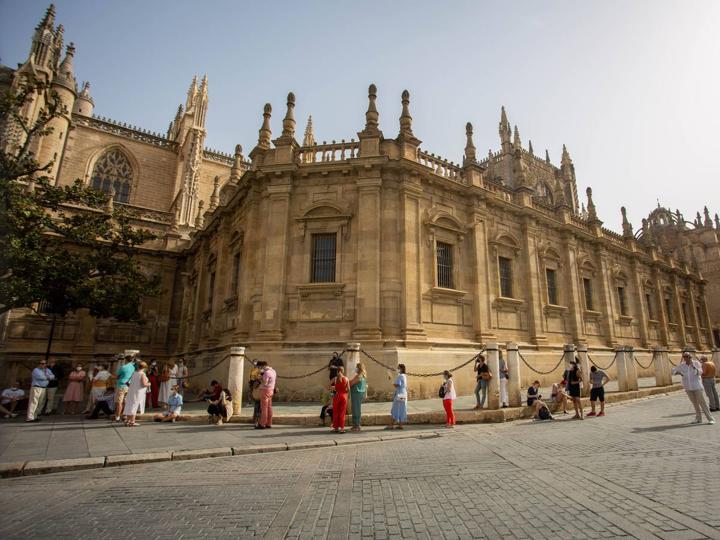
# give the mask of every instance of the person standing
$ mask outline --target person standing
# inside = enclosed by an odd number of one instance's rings
[[[187,379],[189,375],[188,369],[183,358],[179,358],[176,367],[176,372],[174,376],[177,381],[173,383],[171,379],[171,385],[178,385],[178,394],[183,395],[184,391],[187,386]]]
[[[344,374],[344,368],[341,366],[337,366],[337,374],[334,380],[333,415],[332,431],[336,433],[345,433],[345,419],[347,411],[348,394],[350,389],[349,380]]]
[[[716,365],[704,355],[699,358],[702,366],[702,383],[708,399],[709,409],[712,413],[720,410],[720,401],[716,387],[715,379],[716,373]]]
[[[129,387],[129,383],[136,369],[136,367],[133,356],[129,355],[125,357],[125,364],[121,365],[116,372],[117,380],[115,403],[115,421],[120,421],[123,413],[124,406]]]
[[[48,367],[55,377],[53,380],[49,381],[46,394],[46,398],[42,414],[49,415],[53,413],[55,409],[55,398],[58,388],[60,380],[63,379],[64,371],[54,358],[49,360]]]
[[[156,359],[152,359],[147,374],[151,384],[150,391],[147,396],[146,407],[157,409],[159,406],[158,400],[160,383],[159,378],[159,371],[157,361]]]
[[[366,396],[367,392],[367,374],[364,366],[361,362],[357,362],[355,374],[350,381],[350,391],[351,403],[352,425],[353,423],[352,431],[361,431],[361,411],[362,403]]]
[[[487,393],[489,382],[492,376],[490,372],[489,367],[486,363],[484,356],[480,355],[476,361],[474,368],[476,375],[476,386],[474,392],[476,399],[476,404],[475,409],[483,409],[487,397]]]
[[[452,428],[456,425],[453,407],[453,403],[457,396],[456,395],[452,373],[447,370],[443,372],[444,381],[443,386],[444,391],[443,398],[443,406],[446,413],[446,428]]]
[[[684,360],[679,365],[672,368],[672,374],[678,374],[682,376],[682,383],[690,401],[694,408],[696,417],[693,423],[700,424],[702,420],[701,410],[705,415],[709,424],[714,424],[715,421],[710,412],[703,393],[702,374],[702,366],[697,360],[693,360],[690,352],[683,352],[682,359]]]
[[[593,365],[590,369],[591,392],[590,393],[591,411],[587,416],[589,417],[596,416],[596,406],[596,401],[600,400],[600,411],[597,415],[599,417],[605,416],[604,408],[605,406],[605,398],[604,385],[610,380],[606,373]]]
[[[337,371],[340,366],[344,368],[344,364],[342,359],[337,352],[333,352],[332,357],[329,362],[327,368],[329,372],[329,379],[331,380],[335,379],[337,375]]]
[[[73,372],[70,373],[69,378],[69,382],[63,397],[64,405],[64,414],[74,415],[80,413],[80,405],[84,400],[84,385],[86,377],[86,373],[83,369],[82,365],[78,364]]]
[[[174,363],[171,361],[165,364],[164,364],[159,376],[160,386],[158,396],[158,402],[161,407],[167,408],[170,391],[172,385],[171,380],[171,376],[175,367]]]
[[[129,427],[134,427],[139,425],[136,421],[136,417],[137,413],[144,414],[147,390],[150,385],[150,383],[145,372],[148,366],[144,361],[140,361],[130,379],[123,412],[126,417],[125,425]]]
[[[393,384],[395,390],[391,410],[391,424],[384,429],[403,429],[403,423],[407,423],[407,407],[408,391],[406,369],[405,364],[398,364],[397,371],[397,375]]]
[[[501,407],[506,409],[509,405],[508,390],[509,370],[506,363],[501,359],[500,367],[499,380],[499,388]]]
[[[32,383],[29,398],[26,420],[28,422],[35,422],[40,420],[36,415],[36,413],[46,398],[47,386],[50,381],[54,379],[54,375],[52,371],[48,369],[46,360],[41,360],[38,367],[34,368],[32,372]]]
[[[256,429],[268,429],[272,427],[272,402],[275,391],[276,381],[276,372],[271,366],[265,365],[262,370],[260,389],[260,401],[261,411],[259,424],[256,426]]]
[[[575,413],[574,419],[584,420],[584,415],[581,398],[581,390],[582,374],[579,367],[579,362],[575,360],[571,365],[568,371],[568,391],[569,395],[572,400]]]
[[[262,372],[267,363],[256,359],[253,362],[253,368],[250,373],[249,378],[250,398],[253,403],[253,423],[258,430],[260,425],[261,405],[261,396],[260,387],[262,383]]]

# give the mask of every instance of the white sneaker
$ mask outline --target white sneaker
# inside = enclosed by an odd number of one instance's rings
[[[709,421],[706,423],[711,425],[716,423],[714,418],[710,418],[712,419],[708,420]]]

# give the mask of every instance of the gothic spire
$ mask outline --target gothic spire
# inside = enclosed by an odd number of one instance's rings
[[[368,90],[368,108],[365,115],[366,117],[366,122],[364,132],[369,134],[377,132],[379,127],[379,114],[376,107],[377,89],[376,84],[370,84]]]
[[[264,149],[269,149],[270,147],[271,136],[270,121],[272,111],[272,107],[270,103],[266,103],[264,107],[263,118],[263,122],[261,127],[259,131],[259,135],[258,142],[257,146]]]
[[[572,163],[572,161],[568,152],[565,144],[563,144],[561,163],[563,165]]]
[[[195,96],[197,92],[197,77],[198,76],[194,75],[192,81],[188,90],[185,109],[189,110],[192,108]]]
[[[514,148],[519,149],[517,148],[521,148],[521,141],[518,127],[515,124],[514,128],[513,143]]]
[[[466,143],[464,156],[463,165],[476,162],[476,148],[473,142],[473,126],[469,121],[466,125]]]
[[[501,118],[498,126],[501,143],[502,151],[506,153],[511,151],[511,129],[504,106],[501,106]]]
[[[531,155],[535,155],[534,154],[533,146],[531,140],[529,140],[528,143],[528,151]]]
[[[236,183],[239,179],[242,173],[243,164],[244,158],[242,152],[242,146],[238,143],[235,148],[233,164],[231,169],[230,178],[231,181]]]
[[[592,190],[589,186],[586,190],[587,200],[587,205],[588,219],[591,221],[597,221],[598,219],[595,206],[592,197]]]
[[[709,211],[707,206],[705,206],[704,209],[704,226],[707,227],[712,227],[712,222]]]
[[[623,205],[621,208],[622,220],[622,224],[623,236],[628,237],[632,237],[634,236],[632,227],[631,223],[627,219],[626,209]]]
[[[303,146],[313,146],[317,143],[314,138],[314,133],[313,128],[312,117],[313,116],[309,115],[307,123],[304,134],[303,142]]]
[[[74,73],[73,60],[75,52],[75,48],[74,43],[70,42],[66,49],[66,55],[58,69],[59,75],[69,80],[74,81]]]
[[[213,191],[210,198],[209,211],[213,211],[219,206],[220,198],[219,193],[220,189],[219,184],[220,186],[220,177],[216,175],[213,181]]]
[[[286,114],[283,120],[283,126],[282,137],[284,138],[293,139],[295,135],[295,129],[296,123],[294,115],[295,101],[295,96],[293,92],[289,92],[287,96],[287,107]]]
[[[550,159],[549,152],[546,148],[545,153],[545,159],[546,163],[550,164]]]
[[[720,230],[720,220],[717,212],[714,216],[715,226],[717,230]]]
[[[412,117],[409,110],[410,95],[408,90],[404,90],[401,96],[402,108],[402,112],[399,120],[400,124],[400,136],[414,137],[412,130]]]

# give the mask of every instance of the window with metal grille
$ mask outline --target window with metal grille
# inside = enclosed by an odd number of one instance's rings
[[[239,282],[240,266],[241,257],[239,252],[234,254],[233,260],[232,271],[231,292],[231,296],[237,294],[237,290]]]
[[[548,297],[548,303],[552,305],[558,305],[557,283],[556,280],[556,270],[547,268],[546,271],[547,293]]]
[[[453,260],[452,245],[441,242],[437,242],[436,247],[437,271],[437,283],[438,287],[453,289],[454,288],[453,277]]]
[[[592,281],[588,278],[583,278],[583,283],[585,302],[585,306],[587,310],[594,310],[593,297]]]
[[[503,257],[498,257],[498,262],[500,278],[501,297],[512,298],[513,296],[512,271],[512,262],[510,259]]]
[[[331,282],[335,282],[336,266],[336,233],[324,233],[322,234],[313,234],[312,237],[313,242],[311,276],[311,282],[316,283]]]
[[[652,299],[652,294],[650,293],[646,293],[645,297],[647,310],[648,319],[653,320],[655,320]]]
[[[620,314],[626,316],[627,314],[627,305],[626,300],[625,287],[618,287],[617,289],[619,306],[620,310]]]

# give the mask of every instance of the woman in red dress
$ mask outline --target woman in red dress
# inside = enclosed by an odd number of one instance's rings
[[[150,391],[147,395],[146,402],[146,408],[153,408],[157,409],[159,406],[158,399],[160,383],[159,376],[159,372],[156,359],[153,359],[147,374],[151,384]]]
[[[335,394],[333,398],[333,432],[341,433],[345,433],[345,418],[347,410],[348,393],[350,388],[348,379],[344,374],[344,368],[338,365],[337,370],[337,375],[334,381]]]

